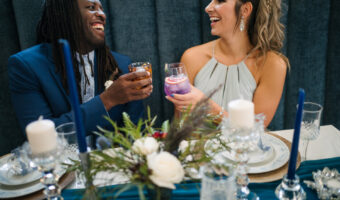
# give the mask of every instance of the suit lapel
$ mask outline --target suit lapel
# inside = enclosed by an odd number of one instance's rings
[[[64,88],[63,89],[62,81],[60,73],[57,73],[55,63],[54,63],[52,47],[50,44],[46,44],[46,48],[47,58],[50,60],[51,64],[49,65],[48,66],[50,73],[57,85],[60,90],[64,96],[66,100],[67,101],[69,106],[71,106],[70,97],[66,92]]]

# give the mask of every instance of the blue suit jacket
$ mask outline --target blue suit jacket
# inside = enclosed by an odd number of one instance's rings
[[[32,121],[37,120],[41,114],[46,118],[53,120],[56,126],[64,123],[73,121],[73,115],[71,111],[70,99],[62,85],[60,73],[56,73],[56,69],[53,60],[51,45],[46,43],[37,45],[11,56],[8,61],[9,75],[9,83],[12,99],[13,106],[22,129],[24,131],[26,125]],[[104,128],[113,128],[102,116],[108,115],[99,96],[101,91],[96,90],[94,99],[80,105],[83,116],[86,133],[89,134],[93,131],[97,130],[96,126],[100,126]],[[122,112],[124,111],[128,113],[135,124],[143,114],[143,106],[142,101],[134,101],[126,104],[116,106],[108,111],[109,117],[120,125],[122,122]],[[128,73],[128,65],[132,61],[126,56],[112,52],[122,73]],[[95,89],[98,83],[95,78]]]

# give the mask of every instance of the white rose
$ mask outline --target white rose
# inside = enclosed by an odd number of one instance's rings
[[[189,142],[185,140],[182,140],[179,145],[178,151],[182,153],[184,153],[187,149],[189,146],[190,144],[190,151],[193,151],[196,143],[197,142],[196,140],[192,140]]]
[[[108,89],[113,83],[113,81],[112,80],[108,80],[104,83],[105,89]]]
[[[179,152],[183,152],[181,153],[185,152],[185,151],[188,147],[189,146],[189,142],[185,140],[182,140],[179,145],[179,150],[178,148]]]
[[[184,176],[184,172],[183,168],[181,164],[177,158],[171,154],[167,152],[160,152],[162,153],[148,155],[147,158],[147,162],[148,166],[152,171],[150,178],[154,184],[155,184],[160,187],[163,187],[171,189],[175,189],[175,187],[174,183],[178,183],[181,182]]]
[[[138,139],[133,143],[132,150],[135,152],[139,154],[146,155],[150,154],[157,151],[159,147],[159,144],[155,138],[151,137],[145,137],[143,138]]]

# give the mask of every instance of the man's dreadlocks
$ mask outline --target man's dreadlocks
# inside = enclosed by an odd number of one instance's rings
[[[72,60],[74,64],[74,70],[80,99],[81,99],[80,90],[80,82],[81,78],[79,68],[79,64],[77,60],[76,53],[86,49],[86,45],[87,43],[84,32],[84,26],[78,4],[77,0],[45,0],[43,6],[43,14],[37,26],[37,43],[50,43],[53,48],[53,56],[57,72],[61,74],[63,87],[68,92],[65,63],[64,62],[62,49],[57,40],[61,38],[68,40],[71,48]],[[97,57],[97,72],[98,88],[99,90],[103,89],[105,81],[109,79],[113,73],[116,79],[120,71],[116,62],[107,45],[104,44],[103,46],[96,49]],[[84,71],[84,61],[80,55],[80,63]],[[85,80],[89,80],[85,72]]]

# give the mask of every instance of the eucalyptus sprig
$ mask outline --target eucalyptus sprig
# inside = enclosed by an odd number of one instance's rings
[[[214,126],[214,121],[216,117],[209,114],[210,106],[209,102],[211,97],[222,87],[220,86],[214,90],[207,96],[197,103],[192,110],[190,105],[183,114],[182,112],[180,119],[176,119],[171,123],[169,133],[164,142],[166,151],[173,152],[177,150],[182,140],[188,139],[190,135],[196,134],[200,138],[207,134],[215,134],[218,132],[216,124]]]

